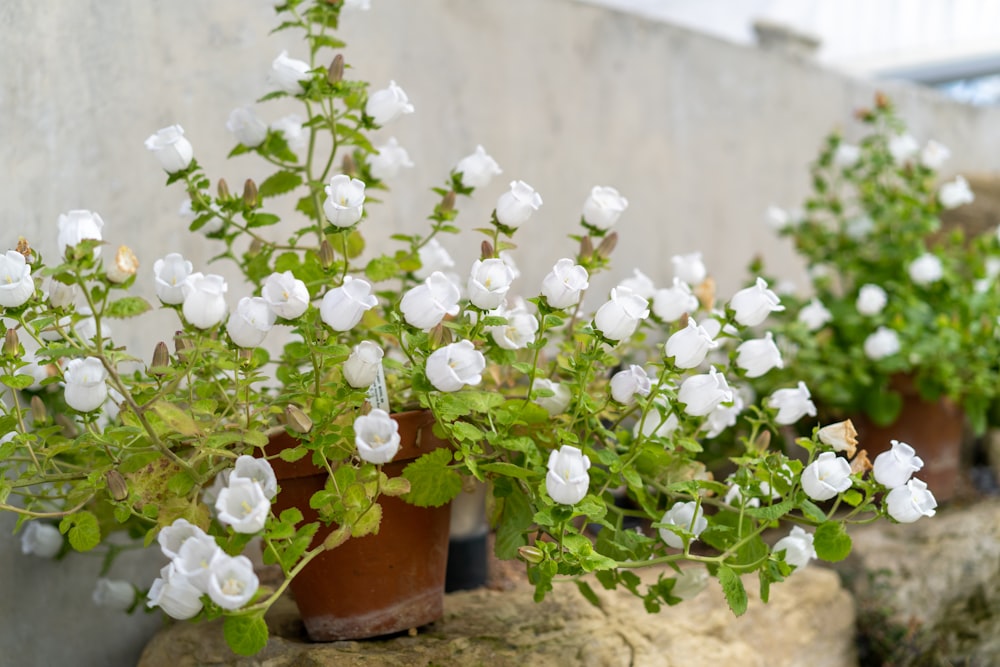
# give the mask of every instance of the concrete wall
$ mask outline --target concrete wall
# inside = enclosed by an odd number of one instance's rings
[[[358,74],[382,88],[392,78],[405,88],[418,111],[383,130],[379,140],[395,135],[420,168],[399,176],[390,203],[370,208],[370,236],[379,247],[390,233],[421,223],[434,203],[429,188],[442,182],[453,163],[481,142],[503,167],[504,175],[463,209],[459,222],[465,229],[482,225],[508,180],[524,179],[542,194],[545,206],[525,228],[517,252],[523,293],[530,296],[555,259],[567,253],[581,204],[593,185],[614,185],[632,202],[621,222],[615,274],[597,283],[599,293],[637,266],[661,285],[670,282],[670,255],[701,250],[726,296],[745,279],[744,267],[757,252],[788,276],[800,275],[790,250],[769,232],[761,215],[767,204],[796,205],[808,188],[807,166],[825,133],[837,125],[852,133],[851,110],[871,101],[875,87],[769,52],[723,43],[676,28],[568,0],[373,0],[373,11],[344,17],[345,56]],[[158,256],[179,249],[201,268],[219,246],[187,232],[176,212],[184,193],[163,187],[163,173],[141,144],[159,126],[182,123],[208,173],[234,184],[270,173],[251,159],[223,160],[233,142],[223,125],[230,110],[264,94],[269,63],[283,47],[299,58],[305,53],[290,33],[266,36],[273,19],[269,4],[232,0],[139,3],[122,0],[86,0],[58,4],[11,0],[0,5],[0,36],[6,62],[0,69],[0,199],[4,206],[0,248],[12,247],[21,234],[48,256],[54,253],[57,214],[77,207],[99,211],[106,221],[105,239],[135,248],[145,277]],[[92,609],[93,559],[75,555],[60,564],[22,557],[15,538],[0,538],[0,589],[9,622],[0,625],[0,654],[20,664],[115,665],[149,632],[150,620],[112,622]],[[919,139],[936,138],[954,151],[948,170],[990,172],[1000,170],[1000,110],[960,107],[922,89],[887,86]],[[142,357],[150,356],[154,337],[175,327],[169,318],[150,316],[145,330],[116,335]],[[143,572],[112,573],[146,584],[160,559],[153,557]],[[480,241],[473,236],[455,252],[470,261]],[[279,103],[259,110],[269,121],[290,110]],[[233,304],[245,292],[235,284],[229,289]]]

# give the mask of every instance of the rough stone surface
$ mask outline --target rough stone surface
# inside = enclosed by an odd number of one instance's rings
[[[935,517],[907,525],[875,525],[851,532],[855,548],[845,567],[847,579],[857,598],[860,631],[866,638],[871,655],[897,667],[908,665],[943,665],[973,667],[987,667],[1000,664],[1000,499],[992,499],[965,506],[952,507],[939,511]]]
[[[694,599],[654,615],[646,614],[641,602],[626,592],[599,591],[601,609],[588,604],[572,585],[561,585],[542,603],[534,604],[529,586],[521,583],[507,591],[481,590],[449,594],[444,618],[416,634],[375,641],[314,644],[306,642],[292,602],[285,599],[269,616],[272,638],[262,653],[250,658],[235,657],[226,647],[219,624],[175,624],[156,635],[142,656],[139,667],[186,667],[220,665],[246,667],[406,665],[468,665],[562,667],[566,665],[688,667],[735,665],[742,667],[848,667],[856,665],[853,603],[834,572],[813,566],[772,588],[770,602],[764,605],[754,593],[755,581],[746,580],[751,598],[748,613],[737,619],[728,609],[716,584]]]

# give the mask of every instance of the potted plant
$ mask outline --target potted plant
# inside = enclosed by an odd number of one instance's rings
[[[752,352],[734,350],[740,334],[783,306],[762,280],[717,307],[700,255],[676,256],[674,285],[657,290],[640,273],[597,298],[593,313],[583,304],[590,277],[608,267],[627,200],[611,187],[593,188],[563,250],[541,285],[518,285],[516,269],[506,255],[520,226],[530,227],[543,199],[517,179],[499,197],[490,220],[479,223],[479,259],[456,281],[442,239],[458,231],[458,201],[487,187],[500,168],[481,147],[461,160],[435,191],[440,199],[423,228],[394,237],[395,249],[365,249],[362,233],[374,191],[410,160],[394,141],[375,147],[368,134],[414,110],[400,86],[372,90],[349,77],[334,31],[346,2],[291,0],[277,6],[282,28],[302,31],[304,61],[281,53],[273,63],[274,97],[294,98],[304,105],[302,124],[269,128],[252,109],[236,109],[227,122],[239,142],[231,156],[253,154],[275,166],[271,177],[236,190],[207,178],[180,126],[165,127],[146,141],[173,183],[191,197],[191,230],[208,236],[246,277],[238,287],[170,252],[139,274],[133,251],[106,245],[115,236],[96,213],[74,210],[59,218],[58,256],[48,261],[26,239],[0,258],[0,300],[4,333],[0,377],[12,397],[0,413],[0,507],[20,514],[19,526],[48,556],[59,551],[63,534],[75,551],[97,550],[115,532],[159,546],[167,563],[158,579],[143,586],[142,602],[180,620],[224,618],[225,635],[235,652],[255,653],[268,641],[264,613],[293,584],[330,556],[346,554],[348,577],[374,584],[426,550],[414,541],[441,525],[441,518],[394,520],[397,509],[444,507],[462,488],[463,475],[490,483],[497,555],[522,560],[541,600],[557,578],[573,578],[586,598],[597,600],[584,574],[641,596],[650,612],[695,594],[708,575],[718,578],[735,614],[748,604],[741,575],[757,573],[763,592],[815,557],[840,560],[851,548],[845,525],[880,518],[909,521],[934,514],[935,498],[912,474],[918,465],[886,459],[871,472],[846,423],[827,425],[803,439],[804,461],[767,448],[769,431],[816,413],[807,391],[794,383],[749,406],[733,388],[778,365],[764,338]],[[175,311],[178,328],[144,355],[117,346],[111,328],[139,326],[152,304],[129,291],[136,281],[154,281],[159,307]],[[726,430],[742,409],[752,424],[724,482],[706,467],[702,443]],[[404,544],[391,549],[383,571],[358,575],[367,558],[353,549],[412,527]],[[254,537],[281,574],[274,583],[262,583],[244,552]],[[274,239],[274,199],[295,195],[294,230]],[[322,612],[313,632],[324,639],[343,635],[325,630],[338,613]],[[632,569],[668,565],[653,582],[642,583]],[[778,525],[793,526],[787,536],[770,545],[763,534]],[[289,335],[274,351],[266,339],[275,328]],[[400,621],[412,628],[440,613],[432,611]],[[334,587],[327,598],[367,596]]]
[[[985,429],[987,414],[996,397],[997,309],[1000,302],[996,281],[1000,268],[997,234],[990,232],[967,239],[962,229],[942,230],[940,213],[972,201],[972,193],[962,176],[941,184],[938,171],[950,155],[947,148],[932,140],[921,146],[907,130],[887,98],[878,95],[874,107],[857,112],[865,133],[856,144],[848,143],[837,131],[828,136],[812,168],[813,190],[800,213],[790,214],[775,208],[770,215],[782,235],[792,239],[812,278],[808,296],[784,298],[785,310],[775,316],[773,331],[779,345],[795,352],[786,359],[784,376],[804,379],[826,414],[833,418],[851,416],[868,437],[866,446],[887,449],[892,436],[922,445],[939,498],[952,496],[959,465],[959,448],[966,418],[977,433]]]

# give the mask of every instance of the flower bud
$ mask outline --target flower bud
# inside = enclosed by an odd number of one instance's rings
[[[335,260],[335,254],[332,246],[328,240],[324,237],[319,249],[319,259],[322,266],[326,269],[330,268],[333,264]]]
[[[259,255],[262,249],[264,244],[262,240],[258,238],[252,239],[252,241],[246,252],[246,256],[251,257],[255,257]]]
[[[309,433],[313,427],[312,421],[300,407],[290,404],[285,407],[285,419],[287,427],[295,432],[303,434]]]
[[[541,550],[534,546],[523,546],[518,548],[518,557],[525,562],[532,564],[539,564],[545,560],[545,555]]]
[[[128,498],[129,492],[127,482],[120,472],[116,470],[109,470],[105,475],[105,481],[107,485],[108,491],[112,498],[116,501],[122,501]]]
[[[353,177],[357,171],[355,162],[351,154],[348,153],[343,156],[341,172],[346,175]]]
[[[590,258],[594,253],[594,249],[592,241],[588,235],[581,238],[579,254],[581,258]]]
[[[495,257],[495,253],[493,245],[487,240],[483,240],[481,244],[481,259],[485,260]]]
[[[253,356],[253,350],[248,348],[241,347],[238,352],[238,358],[241,364],[245,366],[252,360]]]
[[[119,284],[124,282],[134,276],[139,265],[138,259],[134,253],[129,247],[122,245],[118,249],[112,263],[106,268],[106,277],[113,283]]]
[[[876,108],[885,110],[891,108],[891,103],[888,97],[882,92],[878,91],[875,96],[875,104]]]
[[[217,194],[220,199],[227,199],[231,196],[229,188],[227,183],[224,178],[220,178],[217,185]]]
[[[79,434],[79,429],[73,420],[63,413],[55,414],[54,420],[57,425],[61,427],[63,436],[68,439],[75,439]]]
[[[13,328],[6,331],[3,347],[3,352],[4,356],[14,358],[19,357],[19,340],[16,332]]]
[[[618,238],[617,232],[612,232],[605,237],[597,247],[596,252],[598,256],[604,259],[608,259],[615,248],[617,244]]]
[[[30,405],[32,417],[33,420],[36,425],[43,424],[47,421],[47,412],[46,407],[40,396],[36,395],[31,398]]]
[[[430,344],[435,348],[442,347],[451,343],[453,339],[452,340],[451,330],[442,324],[438,324],[429,331]]]
[[[454,210],[456,201],[456,193],[453,191],[449,191],[443,198],[438,208],[440,213],[445,213]]]
[[[343,55],[338,53],[333,59],[328,68],[327,75],[327,79],[330,84],[337,84],[343,79],[344,69],[344,59]]]
[[[177,331],[174,337],[175,352],[179,359],[186,362],[187,360],[187,352],[194,348],[194,344],[186,337],[182,331]]]
[[[256,184],[253,180],[248,178],[245,182],[244,186],[243,197],[244,204],[249,208],[256,208],[258,204],[258,190]]]

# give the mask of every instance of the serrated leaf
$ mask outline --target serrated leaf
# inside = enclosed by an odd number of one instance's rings
[[[400,271],[399,263],[391,257],[383,255],[370,260],[365,269],[365,275],[371,282],[381,282],[398,276]]]
[[[30,386],[34,381],[33,377],[29,375],[4,375],[0,377],[0,382],[9,387],[16,390],[24,389]]]
[[[410,492],[411,486],[410,481],[402,477],[394,477],[383,481],[380,488],[382,493],[387,496],[400,496]]]
[[[223,629],[225,640],[233,652],[239,655],[248,656],[256,654],[266,646],[269,634],[267,626],[261,614],[234,616],[227,615],[224,620]]]
[[[748,600],[746,591],[740,578],[732,569],[725,565],[720,565],[718,569],[717,576],[721,585],[728,604],[735,616],[740,616],[746,612]]]
[[[484,439],[484,433],[477,427],[471,424],[464,422],[455,422],[450,425],[451,433],[457,440],[462,441],[478,442]]]
[[[378,534],[382,517],[382,509],[381,505],[374,503],[362,514],[358,518],[351,527],[350,534],[355,537],[361,537],[372,534]]]
[[[837,522],[827,522],[818,526],[814,536],[814,546],[818,558],[830,562],[835,562],[845,559],[852,549],[852,542],[843,525]]]
[[[258,193],[261,198],[277,196],[289,192],[302,184],[303,178],[299,173],[290,171],[279,171],[266,178],[258,187]]]
[[[153,411],[174,431],[186,436],[190,436],[199,434],[199,430],[192,417],[175,405],[162,401],[158,401],[151,406]]]
[[[194,486],[194,480],[185,472],[180,472],[171,476],[167,483],[167,487],[169,491],[178,496],[186,496]]]
[[[450,501],[462,490],[462,477],[454,470],[448,467],[452,459],[451,449],[441,448],[423,455],[405,468],[401,475],[411,483],[411,491],[401,497],[407,502],[420,507],[438,507]]]
[[[153,308],[145,299],[135,296],[130,296],[119,299],[110,303],[104,311],[105,316],[113,318],[125,318],[137,316]]]
[[[64,517],[61,522],[59,528],[60,532],[67,535],[70,544],[73,549],[80,552],[88,551],[96,547],[101,541],[100,529],[98,521],[95,515],[88,511],[84,511]]]
[[[794,508],[794,503],[791,499],[787,499],[773,505],[762,507],[748,507],[744,508],[744,513],[752,517],[768,521],[776,520],[788,513]]]

